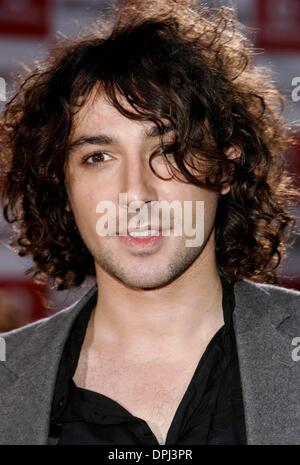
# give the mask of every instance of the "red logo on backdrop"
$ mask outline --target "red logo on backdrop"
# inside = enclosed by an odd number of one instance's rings
[[[44,305],[43,299],[48,298],[46,287],[35,283],[31,280],[22,278],[16,279],[11,278],[3,279],[0,278],[0,331],[6,331],[5,326],[10,325],[12,329],[32,322],[45,317],[50,316],[51,311]]]
[[[6,35],[36,37],[45,37],[49,33],[50,17],[50,11],[52,4],[52,0],[0,0],[0,33]]]
[[[300,133],[299,136],[296,141],[294,147],[287,150],[286,154],[286,162],[287,168],[290,174],[292,175],[293,181],[296,186],[300,188]]]
[[[268,49],[287,50],[300,50],[300,0],[256,0],[256,25],[259,29],[257,32],[257,46]]]

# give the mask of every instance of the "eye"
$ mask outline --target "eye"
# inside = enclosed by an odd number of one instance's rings
[[[107,156],[109,160],[110,155],[108,153],[99,151],[91,154],[86,157],[83,158],[83,164],[94,165],[108,161],[104,158]]]

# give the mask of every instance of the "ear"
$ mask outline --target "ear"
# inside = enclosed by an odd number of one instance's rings
[[[226,157],[232,160],[236,160],[240,159],[241,155],[241,150],[239,146],[237,145],[231,145],[225,152]],[[230,190],[230,186],[228,183],[224,183],[226,184],[223,184],[220,190],[220,194],[223,195],[227,194]]]
[[[69,211],[71,211],[70,208],[68,200],[67,203],[65,207],[65,211],[71,212]]]

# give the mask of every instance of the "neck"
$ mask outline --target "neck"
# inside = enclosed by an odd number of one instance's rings
[[[129,288],[103,271],[97,269],[98,299],[90,320],[85,344],[96,349],[104,344],[138,353],[150,351],[164,354],[185,351],[196,342],[206,345],[220,327],[224,324],[222,302],[222,286],[215,259],[215,249],[213,240],[209,240],[200,255],[189,268],[177,279],[163,288],[151,290],[135,289]]]

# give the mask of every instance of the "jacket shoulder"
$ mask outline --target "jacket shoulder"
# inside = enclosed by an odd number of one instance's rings
[[[280,324],[285,318],[289,318],[291,324],[300,329],[300,293],[298,290],[286,288],[275,284],[271,284],[259,283],[245,279],[235,283],[235,296],[239,311],[242,316],[256,321],[268,313],[275,324]]]
[[[236,286],[240,287],[243,292],[247,295],[253,298],[261,299],[263,297],[271,299],[276,299],[281,303],[285,303],[289,304],[298,303],[299,305],[300,295],[300,291],[293,289],[283,287],[278,285],[272,284],[260,283],[252,281],[245,279],[245,280],[237,282]]]
[[[11,349],[14,345],[24,347],[24,344],[34,340],[37,336],[41,342],[43,335],[47,338],[51,337],[52,329],[61,325],[65,321],[69,319],[72,315],[73,310],[76,306],[76,302],[70,306],[54,314],[17,328],[12,330],[0,333],[0,337],[6,341],[10,345]]]
[[[72,324],[81,310],[89,299],[96,294],[96,287],[94,286],[82,297],[69,306],[61,310],[54,314],[23,326],[10,331],[0,333],[0,336],[4,341],[11,360],[15,358],[24,359],[33,353],[37,354],[41,351],[50,349],[48,347],[54,347],[62,343],[66,338],[71,328]]]

